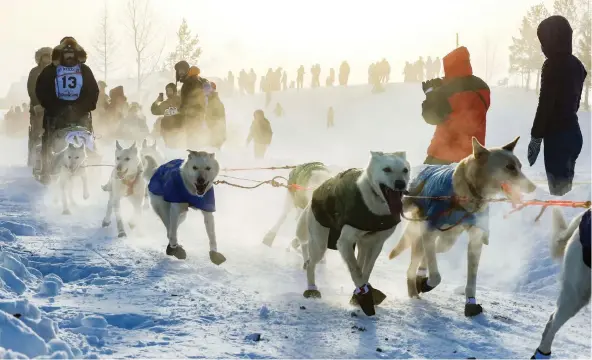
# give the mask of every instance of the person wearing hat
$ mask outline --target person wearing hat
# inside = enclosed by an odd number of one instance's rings
[[[40,181],[46,185],[49,181],[49,167],[51,159],[51,154],[49,141],[52,132],[58,130],[66,128],[73,125],[85,127],[92,133],[92,122],[91,111],[95,110],[99,94],[99,88],[91,69],[85,64],[87,55],[84,49],[71,37],[65,37],[52,51],[52,63],[43,68],[36,82],[35,93],[40,104],[44,110],[43,121],[42,152],[43,162],[41,172]]]
[[[269,145],[271,144],[273,133],[269,120],[265,118],[264,111],[259,109],[254,112],[254,118],[250,128],[249,134],[247,138],[246,145],[248,146],[252,140],[254,143],[254,154],[255,158],[259,159],[263,158],[266,152]]]
[[[37,79],[40,74],[45,67],[51,63],[52,47],[44,47],[39,49],[35,53],[35,61],[37,65],[33,68],[30,71],[27,82],[27,89],[30,100],[29,111],[30,117],[30,121],[28,143],[28,157],[27,166],[33,166],[33,148],[38,142],[41,136],[43,116],[43,109],[39,102],[35,93],[35,87]]]
[[[187,147],[204,145],[195,139],[202,137],[205,129],[206,131],[205,122],[206,96],[203,86],[209,82],[205,79],[200,77],[200,69],[195,66],[191,66],[185,61],[179,61],[175,66],[176,80],[182,83],[181,92],[181,104],[179,109],[180,115],[183,119],[183,127],[187,136]]]

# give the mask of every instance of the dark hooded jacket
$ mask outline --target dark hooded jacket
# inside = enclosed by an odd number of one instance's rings
[[[35,92],[40,104],[45,108],[45,115],[52,117],[56,117],[61,114],[68,106],[72,106],[72,110],[77,114],[83,116],[95,110],[99,94],[99,88],[96,80],[90,68],[83,63],[86,61],[86,53],[82,47],[72,38],[64,38],[60,44],[53,49],[52,56],[52,63],[44,68],[38,78],[36,83]],[[56,93],[56,85],[57,69],[60,64],[62,52],[68,43],[73,45],[79,61],[82,79],[83,82],[78,99],[72,101],[59,99]]]
[[[41,64],[41,59],[44,55],[48,55],[51,59],[52,52],[52,48],[48,47],[44,47],[36,51],[35,55],[35,59],[37,66],[31,69],[28,77],[27,84],[27,89],[30,100],[29,110],[30,114],[35,114],[34,107],[40,104],[35,91],[36,84],[38,76],[40,75],[44,67]]]
[[[427,152],[429,156],[449,162],[458,162],[472,153],[472,136],[476,137],[481,144],[485,144],[486,126],[486,114],[490,106],[490,90],[487,84],[481,79],[473,75],[469,52],[466,47],[458,47],[443,58],[445,76],[442,81],[442,85],[427,93],[426,99],[422,104],[422,115],[427,123],[437,126]]]
[[[191,66],[186,76],[182,81],[183,84],[181,88],[181,100],[180,111],[184,116],[189,117],[197,116],[200,114],[204,114],[206,105],[205,94],[203,90],[207,80],[199,76],[200,71],[196,66]]]
[[[573,31],[568,21],[564,17],[555,15],[543,20],[538,27],[537,34],[540,41],[542,50],[546,58],[541,70],[541,85],[538,105],[531,133],[532,138],[543,138],[574,126],[578,121],[577,113],[579,108],[583,86],[587,73],[582,63],[572,53],[572,37]]]

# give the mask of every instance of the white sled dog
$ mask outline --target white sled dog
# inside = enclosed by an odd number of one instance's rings
[[[81,177],[83,188],[83,197],[86,201],[89,197],[88,182],[86,170],[84,164],[87,158],[86,149],[84,145],[77,147],[70,143],[63,150],[55,154],[52,161],[52,174],[57,175],[58,179],[57,183],[60,189],[64,215],[69,215],[71,212],[68,205],[68,201],[75,205],[72,188],[72,181],[74,177]]]
[[[165,159],[164,155],[161,153],[157,147],[156,141],[154,141],[152,145],[148,145],[148,143],[146,139],[144,139],[142,143],[141,152],[141,157],[144,162],[145,162],[145,157],[148,156],[152,157],[156,162],[157,164],[161,164],[164,163]]]
[[[267,246],[271,247],[280,228],[289,213],[296,208],[297,212],[297,218],[299,218],[303,210],[307,205],[312,197],[313,190],[319,186],[325,181],[331,177],[331,173],[327,166],[320,162],[311,162],[299,165],[290,171],[288,178],[288,186],[298,186],[305,189],[300,189],[292,187],[286,189],[286,195],[283,209],[274,226],[268,232],[265,236],[263,242]],[[292,247],[295,249],[301,244],[295,239],[292,243]]]
[[[437,264],[436,254],[448,251],[454,244],[461,233],[467,231],[469,236],[468,253],[468,271],[465,292],[467,300],[465,307],[465,316],[474,316],[480,314],[483,309],[475,300],[477,272],[483,244],[487,245],[489,241],[489,224],[487,199],[504,192],[503,188],[511,190],[511,197],[523,192],[532,193],[537,187],[521,172],[521,163],[513,153],[519,137],[503,147],[486,149],[473,137],[473,153],[456,164],[446,165],[429,165],[420,171],[410,186],[409,192],[411,196],[404,201],[404,212],[410,211],[416,221],[410,221],[405,229],[399,242],[389,255],[389,259],[393,259],[409,247],[412,247],[411,260],[407,272],[408,295],[412,298],[419,298],[419,292],[429,292],[440,283],[441,279]],[[436,200],[413,198],[413,196],[433,197],[437,196],[450,197],[453,200]],[[426,278],[426,264],[430,276]]]
[[[302,247],[304,266],[306,270],[308,287],[303,297],[321,297],[315,282],[315,267],[324,255],[327,248],[338,250],[348,268],[356,289],[352,301],[360,305],[365,314],[371,316],[375,314],[374,306],[383,301],[386,296],[370,286],[369,279],[376,260],[386,239],[391,236],[400,220],[402,205],[402,196],[408,184],[410,173],[410,167],[405,152],[386,153],[380,152],[372,152],[366,169],[349,169],[329,179],[313,192],[312,199],[303,212],[298,222],[296,236]],[[358,249],[357,260],[355,253],[356,245]]]
[[[122,197],[127,197],[134,208],[134,214],[129,224],[130,228],[133,229],[137,221],[141,218],[142,212],[142,204],[144,200],[146,188],[146,181],[142,175],[143,171],[143,166],[139,151],[135,142],[128,149],[123,149],[117,140],[115,153],[116,161],[116,165],[111,174],[108,185],[103,186],[103,190],[109,191],[109,198],[105,217],[102,223],[103,228],[110,226],[112,211],[115,215],[118,233],[118,237],[124,237],[126,236],[120,211],[120,202]]]
[[[151,179],[148,187],[151,206],[163,223],[167,231],[168,244],[166,250],[166,254],[181,259],[186,259],[186,253],[182,246],[178,244],[177,231],[180,224],[185,220],[189,208],[198,209],[202,212],[210,249],[209,253],[210,259],[214,264],[219,265],[227,259],[217,251],[217,245],[214,218],[215,204],[214,183],[220,168],[214,154],[201,151],[187,150],[189,156],[185,159],[176,159],[168,162],[158,167],[153,158],[147,156],[148,164],[145,175],[146,179]]]
[[[531,359],[547,359],[551,357],[551,351],[552,343],[556,334],[565,323],[574,316],[586,305],[590,302],[591,290],[590,245],[590,209],[575,217],[568,226],[560,210],[553,208],[553,234],[550,246],[551,256],[557,260],[562,260],[561,283],[561,288],[555,311],[551,315],[544,330],[540,344]]]

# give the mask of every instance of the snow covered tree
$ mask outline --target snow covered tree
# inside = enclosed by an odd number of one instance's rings
[[[95,62],[98,72],[103,74],[103,81],[107,82],[108,75],[109,71],[112,67],[113,61],[112,62],[113,53],[117,51],[117,44],[111,31],[112,27],[109,15],[106,1],[104,1],[104,7],[98,28],[97,34],[93,46],[95,53],[93,57],[96,59]]]
[[[566,18],[574,29],[578,27],[579,24],[578,7],[575,0],[555,0],[553,4],[553,15],[560,15]]]
[[[180,61],[185,60],[191,65],[197,64],[199,58],[202,53],[202,49],[199,45],[199,39],[198,35],[192,35],[191,31],[184,17],[177,33],[177,39],[178,43],[174,51],[169,54],[165,63],[165,66],[167,70],[173,69],[175,64]]]
[[[592,82],[592,63],[592,52],[591,47],[592,33],[591,29],[592,25],[588,9],[583,14],[580,24],[579,33],[579,40],[577,44],[577,56],[583,64],[588,74],[585,81],[584,102],[585,109],[590,109],[589,98],[590,89]]]

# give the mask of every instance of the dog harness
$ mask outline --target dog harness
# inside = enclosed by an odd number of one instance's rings
[[[74,131],[70,131],[65,135],[65,139],[66,143],[69,143],[78,147],[79,147],[84,143],[85,147],[91,151],[94,151],[94,139],[92,133],[88,131],[84,130],[76,130]]]
[[[125,176],[119,179],[122,183],[122,184],[126,186],[126,191],[125,196],[131,196],[133,193],[134,187],[137,182],[142,175],[143,171],[141,167],[139,167],[137,172],[135,176],[131,179],[126,179]]]
[[[456,165],[451,165],[429,165],[418,173],[417,177],[410,183],[410,189],[415,189],[423,185],[422,191],[416,195],[420,197],[450,197],[444,200],[436,199],[414,199],[413,203],[419,208],[422,215],[426,217],[427,225],[430,230],[442,230],[445,225],[453,226],[462,224],[475,226],[489,233],[488,206],[477,213],[470,213],[460,207],[454,200],[453,175]]]
[[[356,183],[363,171],[359,169],[349,169],[328,180],[313,192],[311,204],[311,209],[315,218],[321,225],[330,229],[328,243],[328,249],[337,250],[337,243],[344,225],[349,225],[359,230],[373,232],[383,231],[391,229],[397,225],[401,220],[400,214],[378,215],[372,213],[364,202],[361,192]]]
[[[589,208],[584,214],[581,219],[579,227],[580,242],[581,242],[583,254],[583,261],[590,269],[591,265],[591,225],[592,227],[591,218],[591,211]]]
[[[208,212],[215,212],[215,199],[214,188],[212,187],[202,196],[193,195],[187,189],[181,176],[181,167],[184,162],[184,159],[176,159],[160,166],[151,178],[148,187],[149,190],[152,194],[163,197],[164,200],[171,203],[187,203],[193,208]]]
[[[310,179],[313,171],[322,170],[327,170],[324,164],[320,162],[312,162],[308,163],[299,165],[292,170],[290,172],[288,176],[288,183],[289,191],[292,197],[294,204],[297,208],[304,209],[308,205],[308,201],[306,193],[301,190],[295,188],[291,185],[307,186]]]

